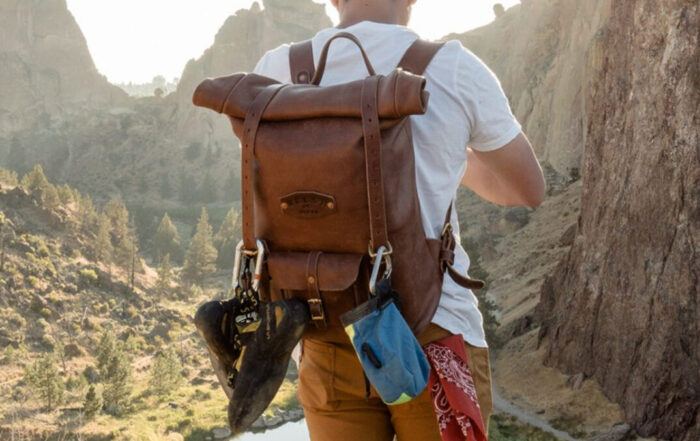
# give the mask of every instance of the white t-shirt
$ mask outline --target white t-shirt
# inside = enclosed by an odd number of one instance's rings
[[[427,114],[411,117],[415,154],[417,185],[423,224],[427,237],[439,238],[447,209],[456,197],[456,192],[466,168],[467,146],[479,151],[488,151],[500,148],[515,138],[522,128],[511,112],[508,101],[496,77],[482,61],[462,46],[458,40],[448,41],[436,55],[424,74],[427,80],[426,89],[430,94]],[[331,36],[340,31],[350,32],[360,40],[377,74],[388,74],[396,67],[405,52],[418,37],[416,33],[404,26],[364,21],[343,29],[329,28],[318,32],[313,38],[314,61],[317,65],[322,47]],[[478,301],[471,291],[458,285],[446,274],[444,278],[443,291],[433,322],[455,334],[460,334],[471,344],[478,347],[486,347],[482,316],[478,308]],[[367,71],[356,46],[346,38],[333,41],[321,86],[338,84],[367,77]],[[254,72],[286,83],[291,83],[289,63],[289,45],[285,44],[266,53],[256,66]],[[469,258],[462,246],[457,245],[454,267],[465,275],[469,266]],[[458,245],[460,241],[457,213],[453,209],[451,221]]]

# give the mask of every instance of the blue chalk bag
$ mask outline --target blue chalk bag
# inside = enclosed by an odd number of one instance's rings
[[[342,315],[341,320],[364,370],[366,377],[387,405],[397,405],[405,403],[419,395],[427,386],[430,370],[430,366],[424,353],[415,336],[399,311],[400,301],[399,294],[392,290],[389,277],[391,270],[390,261],[382,248],[378,251],[370,281],[370,300]],[[382,255],[387,267],[383,277],[375,284]]]

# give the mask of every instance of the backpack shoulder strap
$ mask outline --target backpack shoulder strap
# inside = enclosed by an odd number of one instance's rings
[[[312,44],[311,40],[304,41],[295,43],[290,46],[289,58],[290,64],[290,71],[292,82],[296,84],[309,84],[315,73],[315,69]],[[441,42],[429,42],[418,38],[408,49],[397,66],[416,75],[422,75],[429,64],[437,53],[445,44]]]
[[[444,46],[444,42],[429,42],[418,38],[408,49],[399,63],[398,67],[403,69],[416,75],[422,75],[438,51]]]
[[[298,42],[291,45],[289,55],[291,79],[294,84],[309,84],[315,73],[315,68],[313,55],[312,40],[305,40],[307,41]]]

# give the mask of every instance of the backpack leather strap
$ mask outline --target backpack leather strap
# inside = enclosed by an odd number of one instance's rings
[[[312,40],[307,40],[301,42],[295,43],[290,46],[289,57],[291,79],[294,84],[309,84],[315,73],[315,68],[313,54]]]
[[[452,279],[460,286],[471,289],[480,289],[485,286],[485,282],[481,280],[469,278],[468,276],[460,274],[453,266],[455,255],[454,250],[456,246],[456,242],[450,221],[453,205],[451,202],[446,214],[443,231],[441,235],[441,247],[439,256],[440,266],[443,272],[447,272]]]
[[[407,50],[397,66],[416,75],[423,75],[427,67],[437,53],[445,44],[441,42],[429,42],[418,38]],[[290,72],[293,84],[309,84],[315,73],[315,67],[314,63],[312,41],[307,39],[306,41],[295,43],[290,46]]]
[[[255,250],[256,248],[254,221],[254,190],[253,186],[254,166],[255,162],[254,155],[255,140],[262,116],[265,110],[274,97],[286,85],[275,84],[268,87],[258,94],[248,110],[245,117],[243,129],[242,158],[242,209],[243,213],[242,228],[242,232],[245,250]]]
[[[382,174],[381,143],[381,137],[378,110],[378,98],[379,76],[369,76],[364,81],[362,92],[362,118],[364,141],[366,172],[368,199],[370,234],[370,252],[376,252],[381,246],[385,246],[388,250],[392,250],[388,240],[386,215]]]
[[[444,42],[431,42],[419,39],[417,39],[408,49],[397,66],[416,75],[423,75],[427,67],[440,49],[444,46]]]

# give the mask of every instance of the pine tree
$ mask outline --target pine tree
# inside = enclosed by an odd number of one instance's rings
[[[239,213],[232,207],[227,214],[218,231],[214,238],[214,244],[218,251],[217,266],[222,269],[232,267],[235,253],[235,249],[240,239],[241,229],[239,222]]]
[[[192,239],[186,255],[182,271],[183,279],[194,284],[201,285],[206,277],[216,269],[214,264],[217,259],[217,252],[212,242],[212,229],[209,223],[206,209],[202,208],[202,213],[197,226],[196,232]]]
[[[118,244],[121,239],[126,235],[128,230],[129,214],[127,209],[123,202],[119,200],[110,200],[103,209],[103,213],[107,215],[111,223],[112,231],[113,244]]]
[[[159,265],[157,272],[158,274],[158,279],[157,283],[156,288],[158,292],[164,294],[168,292],[170,288],[170,284],[172,277],[172,271],[170,263],[170,254],[165,254]]]
[[[65,390],[65,386],[58,368],[58,362],[53,354],[45,354],[30,367],[25,370],[25,379],[26,383],[36,390],[44,402],[49,411],[53,410],[55,406],[61,403],[63,399]]]
[[[0,226],[0,272],[4,272],[5,258],[5,254],[6,250],[11,242],[15,240],[16,236],[15,232],[10,223],[9,219],[5,219],[3,215],[3,220]]]
[[[104,384],[103,399],[105,408],[111,413],[115,414],[119,414],[127,404],[133,387],[133,383],[131,361],[124,347],[123,343],[117,340],[115,335],[111,330],[107,330],[103,334],[99,343],[97,353],[97,366],[101,382]]]
[[[55,186],[49,185],[41,194],[41,200],[44,207],[50,209],[54,209],[60,206],[61,202],[59,194]]]
[[[16,187],[18,184],[18,177],[16,172],[2,168],[0,168],[0,184],[4,185],[8,187]]]
[[[108,366],[111,359],[117,351],[117,340],[115,335],[112,330],[107,329],[102,335],[97,350],[97,368],[102,382],[106,378]]]
[[[183,380],[182,371],[182,365],[179,356],[172,346],[163,352],[159,352],[155,357],[150,373],[149,387],[152,393],[161,398],[176,390]]]
[[[101,395],[97,393],[95,387],[92,383],[89,387],[85,397],[83,408],[83,412],[86,418],[91,419],[97,414],[101,411],[103,404]]]
[[[112,414],[119,415],[129,403],[129,401],[133,387],[133,382],[131,361],[121,344],[117,344],[114,354],[109,360],[105,371],[103,399],[105,407]]]
[[[172,222],[167,213],[163,217],[158,227],[153,240],[156,261],[160,261],[165,254],[170,254],[171,258],[178,260],[181,256],[181,241],[180,236],[176,227]]]
[[[78,217],[82,230],[86,232],[97,232],[98,216],[93,201],[89,195],[81,196],[83,195],[78,194]]]
[[[50,184],[43,171],[43,167],[39,164],[36,164],[31,172],[24,175],[21,181],[21,185],[28,193],[33,194],[39,192],[41,192],[49,186]]]
[[[62,205],[66,206],[71,204],[74,200],[74,191],[66,184],[62,184],[64,185],[57,186],[56,189],[57,190],[59,199]]]
[[[135,271],[135,262],[137,258],[137,250],[135,242],[130,234],[125,234],[118,243],[114,253],[115,255],[115,262],[125,273],[130,282],[130,285],[133,291],[133,275]]]
[[[100,215],[98,223],[98,229],[93,248],[94,253],[97,260],[110,266],[113,254],[113,249],[110,234],[112,224],[106,214],[104,213]]]
[[[58,207],[60,204],[60,199],[57,190],[47,179],[40,164],[36,164],[31,172],[28,173],[22,178],[21,185],[25,190],[39,199],[46,208],[52,209]]]

